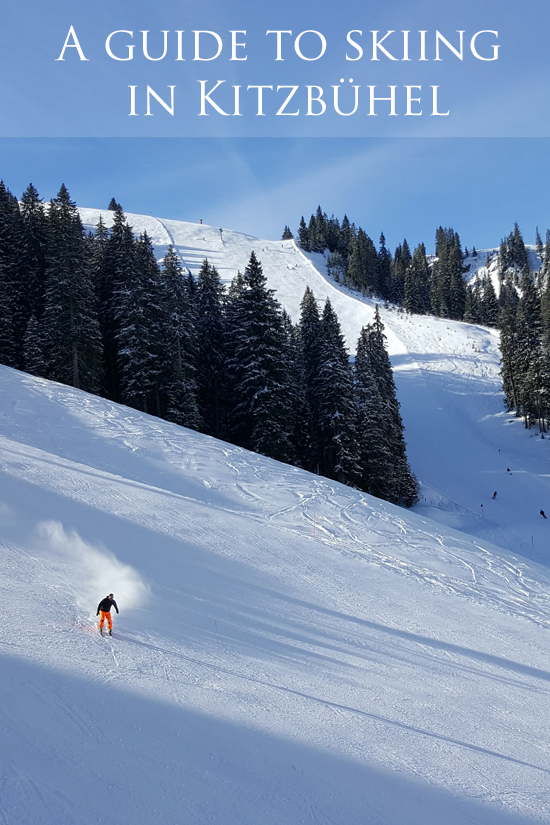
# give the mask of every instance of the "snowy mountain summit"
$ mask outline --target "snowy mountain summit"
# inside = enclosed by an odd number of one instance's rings
[[[547,440],[536,437],[503,410],[497,334],[489,329],[381,309],[405,425],[410,464],[421,483],[422,499],[411,512],[325,479],[65,386],[0,367],[2,626],[2,816],[7,825],[179,823],[190,825],[297,825],[301,823],[451,825],[514,825],[550,821],[550,735],[547,710],[550,613],[547,522],[538,511],[550,511]],[[321,255],[304,255],[293,241],[266,241],[211,227],[129,215],[135,232],[148,231],[160,258],[171,244],[192,273],[206,256],[228,281],[255,251],[278,298],[295,319],[306,285],[321,302],[329,295],[352,349],[363,324],[371,322],[375,305],[328,279]],[[97,603],[112,591],[118,604],[112,639],[98,635]],[[94,227],[100,213],[81,209],[85,224]]]

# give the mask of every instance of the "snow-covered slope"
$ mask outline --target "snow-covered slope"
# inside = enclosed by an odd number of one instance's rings
[[[184,823],[188,825],[296,825],[300,823],[403,825],[519,825],[550,821],[550,733],[547,709],[550,606],[546,524],[537,513],[548,497],[547,439],[533,438],[502,412],[496,335],[486,329],[383,310],[412,466],[422,483],[423,499],[411,513],[334,483],[66,387],[0,368],[0,583],[2,601],[0,707],[0,823],[11,825]],[[292,242],[266,241],[209,227],[131,215],[135,232],[148,231],[161,258],[171,242],[193,273],[207,256],[228,281],[255,250],[280,300],[296,319],[306,285],[335,305],[351,348],[375,306],[327,279],[322,256],[305,256]],[[113,639],[98,637],[94,607],[112,589],[120,606]],[[97,223],[99,211],[81,210],[88,227]]]
[[[546,570],[481,541],[345,487],[77,391],[0,368],[0,470],[2,595],[0,711],[2,728],[0,810],[3,823],[32,825],[157,822],[237,825],[318,823],[414,825],[546,822],[550,816],[548,689],[549,577]],[[96,602],[112,589],[121,609],[113,639],[99,637],[94,624]]]
[[[415,508],[436,520],[545,563],[548,556],[548,529],[538,511],[550,509],[550,477],[546,463],[550,455],[550,442],[525,432],[520,422],[505,414],[501,387],[498,336],[494,330],[430,317],[409,317],[395,310],[381,308],[406,431],[409,459],[422,485],[423,501]],[[148,232],[160,260],[171,243],[177,250],[185,267],[196,275],[205,257],[215,264],[226,282],[246,266],[253,249],[262,263],[269,285],[294,320],[299,319],[301,299],[308,285],[322,304],[329,297],[337,313],[350,350],[354,351],[361,328],[373,320],[374,302],[340,285],[327,276],[324,256],[303,253],[294,241],[269,241],[214,227],[130,214],[127,219],[137,233]],[[102,217],[107,226],[113,222],[113,212],[84,209],[80,211],[85,225],[92,230]],[[480,250],[476,261],[484,263],[488,250]],[[535,267],[535,248],[528,247]],[[496,489],[498,501],[491,499]]]

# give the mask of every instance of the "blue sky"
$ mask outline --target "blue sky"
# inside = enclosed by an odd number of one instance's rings
[[[3,1],[0,41],[0,136],[88,137],[141,136],[283,137],[482,136],[550,136],[550,111],[546,103],[550,56],[546,43],[550,12],[547,0],[530,0],[524,5],[514,0],[456,0],[451,4],[435,0],[389,0],[378,4],[355,0],[204,0],[197,4],[176,0],[96,0],[92,3],[69,0],[25,0],[19,3]],[[214,97],[225,111],[234,112],[233,86],[241,86],[241,115],[222,116],[208,105],[205,117],[200,115],[200,80],[211,90],[218,80],[225,81]],[[199,30],[216,32],[222,40],[222,52],[216,60],[194,60],[194,33]],[[299,86],[294,101],[300,116],[275,116],[283,95],[275,89],[286,84]],[[391,84],[396,86],[397,116],[389,116],[389,103],[376,104],[376,116],[369,116],[368,86],[376,86],[375,97],[388,96]],[[169,86],[175,86],[174,115],[154,101],[150,117],[145,116],[145,92],[148,85],[169,102]],[[324,115],[307,115],[307,85],[323,87],[327,110]],[[332,100],[334,86],[342,85],[341,111],[352,110],[352,85],[360,86],[360,107],[352,117],[335,115]],[[434,59],[438,31],[458,50],[461,30],[465,33],[462,61],[442,44],[439,61]],[[378,60],[372,60],[372,32],[395,32],[383,43],[394,60],[377,50]],[[406,115],[405,86],[421,86],[410,93],[423,101],[412,109],[423,116]],[[247,60],[231,60],[231,31],[247,32],[236,37],[247,45],[236,53]],[[265,116],[257,115],[257,92],[247,86],[272,85],[265,93]],[[432,116],[431,86],[439,86],[440,112],[450,111],[449,117]],[[284,60],[276,60],[276,39],[268,30],[292,31],[282,37]],[[73,44],[62,50],[71,26],[76,33],[84,61]],[[477,60],[470,47],[472,37],[479,31],[499,33],[480,35]],[[207,35],[201,56],[214,56],[214,39]],[[358,52],[345,38],[350,31],[365,51],[361,60]],[[136,116],[130,116],[130,86],[136,86]],[[420,31],[426,31],[426,60],[420,60]],[[149,60],[143,55],[142,31],[148,31]],[[326,40],[326,51],[318,60],[320,37],[310,32],[319,32]],[[404,60],[404,30],[409,32],[409,60]],[[299,42],[304,60],[295,53],[294,44],[301,32],[307,32]],[[106,52],[106,38],[118,30],[111,43],[114,59]],[[497,60],[489,60],[495,43],[501,48]],[[183,60],[178,60],[178,30],[181,34]],[[167,56],[162,60],[164,37],[167,30]],[[130,46],[135,46],[132,60],[125,60]]]
[[[431,250],[437,225],[453,226],[466,246],[496,246],[517,220],[527,242],[533,243],[536,225],[543,236],[550,223],[550,204],[547,194],[547,182],[550,178],[550,142],[546,139],[212,139],[0,139],[0,176],[18,197],[31,181],[46,201],[55,195],[63,181],[79,205],[105,208],[113,195],[127,211],[183,220],[204,222],[268,238],[278,238],[287,222],[294,231],[303,213],[307,218],[319,203],[326,212],[341,217],[345,213],[377,241],[382,230],[392,248],[406,237],[413,246],[423,240]]]
[[[531,0],[523,5],[511,0],[456,0],[451,4],[433,0],[390,0],[377,4],[354,0],[206,0],[192,4],[174,0],[97,0],[93,4],[64,0],[3,1],[0,43],[0,175],[18,196],[31,180],[46,200],[53,196],[64,181],[80,206],[105,206],[113,195],[130,211],[205,222],[271,238],[279,236],[286,222],[295,230],[302,214],[308,216],[319,204],[330,214],[347,215],[377,240],[383,230],[392,248],[405,237],[412,246],[423,240],[431,249],[437,225],[452,226],[468,246],[496,245],[517,220],[530,243],[537,225],[543,235],[550,219],[546,194],[550,159],[550,108],[547,104],[550,57],[547,41],[550,15],[548,0]],[[198,80],[224,80],[223,90],[242,85],[242,117],[198,116]],[[351,85],[360,86],[361,104],[357,116],[341,117],[329,111],[321,117],[305,115],[305,86],[318,83],[330,105],[332,88],[342,80],[348,95],[341,98],[343,111],[352,102]],[[254,95],[246,97],[246,84],[297,84],[296,117],[275,116],[274,102],[266,89],[265,117],[255,115]],[[291,47],[300,31],[320,31],[327,41],[326,54],[318,61],[301,60]],[[223,51],[216,61],[193,61],[193,30],[216,31],[222,39]],[[372,31],[396,31],[385,43],[393,54],[403,57],[403,31],[410,31],[410,61],[371,60]],[[173,117],[153,100],[152,117],[144,116],[142,91],[149,85],[160,93],[175,84],[177,106]],[[369,83],[382,96],[396,84],[399,115],[388,117],[389,104],[379,103],[377,117],[366,115]],[[500,47],[498,61],[478,61],[468,49],[473,33],[483,30],[498,31],[498,42],[491,34],[477,43],[485,56],[497,41]],[[433,61],[436,29],[457,47],[459,31],[465,31],[463,61],[442,46],[442,61]],[[422,117],[405,116],[404,85],[422,85]],[[247,30],[245,35],[247,61],[230,61],[230,30]],[[130,33],[113,37],[113,53],[123,57],[129,45],[136,45],[133,61],[113,61],[104,49],[107,35],[120,29]],[[169,31],[167,58],[147,61],[142,52],[142,31],[150,31],[150,56],[161,55],[163,30]],[[346,32],[360,29],[366,56],[357,62],[344,59],[359,54],[346,42]],[[440,86],[441,111],[450,108],[450,117],[430,116],[430,85]],[[71,25],[87,60],[81,61],[75,48],[66,49],[64,61],[57,61]],[[285,61],[276,61],[275,38],[265,32],[280,29],[294,32],[283,38]],[[308,33],[300,42],[304,55],[313,56],[320,40]],[[129,85],[137,86],[138,117],[129,117]],[[419,61],[419,31],[426,31],[426,61]],[[183,61],[177,61],[177,31],[181,31]]]

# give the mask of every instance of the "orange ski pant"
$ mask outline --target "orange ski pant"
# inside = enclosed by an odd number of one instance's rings
[[[112,628],[112,620],[111,616],[110,611],[100,611],[100,616],[99,627],[100,631],[103,628],[105,620],[107,621],[107,625],[110,631]]]

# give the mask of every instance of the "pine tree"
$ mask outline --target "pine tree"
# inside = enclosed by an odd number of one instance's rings
[[[499,309],[499,305],[495,290],[489,273],[487,272],[483,278],[483,323],[489,326],[495,327],[498,325]]]
[[[397,247],[394,255],[388,299],[399,306],[403,304],[405,296],[405,284],[408,272],[412,263],[412,258],[407,240],[404,239],[403,244]]]
[[[328,298],[322,315],[319,366],[316,385],[318,413],[318,439],[321,450],[321,474],[353,487],[360,477],[360,469],[355,426],[356,414],[354,401],[352,372],[338,319]]]
[[[47,371],[46,361],[44,355],[45,350],[41,327],[33,314],[28,323],[25,335],[23,352],[24,356],[24,363],[25,371],[35,376],[46,377]]]
[[[359,229],[356,235],[351,239],[346,276],[347,281],[355,288],[368,295],[379,295],[378,270],[378,257],[373,242],[363,230]]]
[[[294,236],[288,225],[285,225],[284,230],[282,236],[282,240],[289,240],[294,238]]]
[[[302,356],[304,381],[304,391],[307,414],[307,426],[311,439],[311,448],[309,456],[309,463],[304,466],[317,473],[321,472],[322,449],[320,438],[318,385],[321,354],[322,330],[317,302],[311,289],[307,286],[301,304],[301,314],[298,332]]]
[[[227,392],[225,376],[227,357],[227,327],[223,311],[225,292],[218,271],[205,259],[198,274],[197,305],[198,372],[197,378],[199,408],[203,419],[205,432],[219,438],[223,436],[227,423]]]
[[[104,237],[97,240],[103,248],[103,252],[96,263],[96,280],[99,299],[99,314],[104,352],[105,374],[103,393],[114,401],[121,401],[120,368],[118,355],[120,322],[124,309],[121,303],[123,296],[128,296],[132,288],[135,268],[135,243],[131,228],[127,223],[121,208],[115,210],[112,226],[106,241]],[[104,236],[104,228],[99,231]]]
[[[521,296],[516,313],[516,340],[517,350],[514,356],[517,375],[516,386],[519,397],[519,412],[523,415],[526,427],[536,420],[542,421],[542,411],[540,407],[542,383],[541,379],[542,369],[540,348],[542,329],[541,304],[533,276],[526,265],[522,271],[520,281]]]
[[[346,263],[341,253],[337,250],[328,257],[326,262],[327,272],[329,276],[333,277],[336,282],[343,283],[345,277],[346,267]]]
[[[48,249],[44,306],[42,322],[42,340],[44,341],[47,377],[89,392],[98,392],[100,386],[102,349],[97,312],[97,303],[86,253],[83,228],[75,203],[71,199],[66,187],[62,185],[56,198],[52,200],[48,214]]]
[[[311,249],[309,234],[308,228],[306,224],[303,215],[300,221],[298,233],[299,244],[302,250],[309,252]]]
[[[146,412],[159,414],[160,406],[157,393],[161,369],[161,356],[158,343],[162,341],[160,274],[150,239],[145,232],[137,241],[132,259],[132,279],[119,286],[115,295],[116,309],[118,360],[121,400],[124,404]]]
[[[337,249],[346,261],[350,253],[351,240],[355,233],[351,226],[347,215],[344,215],[340,229],[339,238],[339,244]]]
[[[280,308],[273,296],[273,291],[268,289],[260,262],[252,251],[249,263],[245,270],[242,290],[238,298],[239,306],[233,317],[230,341],[231,357],[234,366],[233,375],[236,381],[233,391],[235,406],[232,412],[230,426],[232,436],[240,445],[283,461],[291,460],[293,452],[289,423],[292,401],[286,376],[287,358],[284,333]]]
[[[452,229],[444,229],[440,226],[436,233],[436,254],[437,260],[434,265],[432,273],[430,298],[433,313],[437,315],[457,320],[461,320],[464,316],[466,304],[466,285],[464,279],[463,257],[459,237]]]
[[[392,255],[386,247],[384,232],[380,236],[377,264],[378,274],[377,281],[378,295],[385,300],[389,300],[391,293],[392,269]]]
[[[479,291],[477,282],[473,285],[467,285],[466,290],[465,302],[464,319],[465,322],[472,324],[482,323],[482,316],[479,299]]]
[[[26,297],[26,304],[25,319],[27,324],[32,314],[38,320],[43,313],[47,246],[47,221],[42,199],[34,186],[30,183],[21,198],[21,210],[23,235],[22,260]]]
[[[537,254],[542,264],[543,258],[544,248],[538,227],[536,227],[535,239],[535,243]]]
[[[429,313],[431,308],[430,301],[430,273],[424,244],[420,244],[415,250],[410,264],[407,268],[405,273],[404,292],[404,299],[403,304],[406,310],[410,313],[425,314]]]
[[[450,318],[457,320],[463,320],[465,306],[466,286],[464,278],[464,271],[461,247],[458,234],[455,234],[449,258],[450,276]]]
[[[391,461],[387,467],[381,490],[384,499],[407,506],[414,504],[418,496],[418,483],[411,471],[407,460],[403,426],[391,366],[385,344],[384,326],[381,320],[378,307],[376,307],[373,325],[367,326],[363,344],[364,350],[363,357],[369,359],[369,366],[383,404],[383,412],[381,420],[384,433],[383,445],[391,456]]]
[[[193,280],[185,277],[175,249],[171,245],[163,259],[161,277],[161,344],[159,351],[161,361],[160,384],[161,404],[164,416],[169,420],[192,429],[203,430],[203,420],[199,410],[197,366],[199,355],[198,333],[196,328],[198,315],[195,311],[196,296]]]
[[[23,245],[21,216],[17,200],[0,180],[0,362],[9,366],[22,366],[23,356],[22,350],[25,331],[30,313],[27,285],[23,276]]]
[[[283,311],[282,316],[283,328],[286,341],[286,377],[291,398],[289,429],[293,451],[293,463],[308,470],[312,466],[313,450],[310,415],[306,394],[305,366],[301,335],[299,327],[294,325],[287,313]]]

